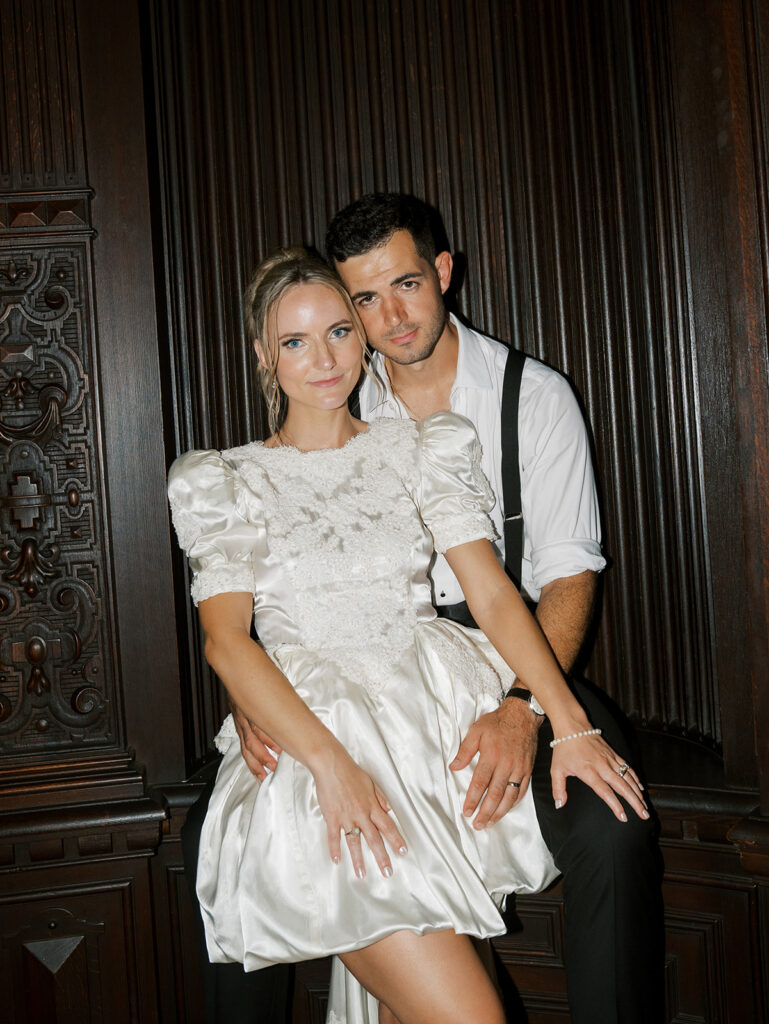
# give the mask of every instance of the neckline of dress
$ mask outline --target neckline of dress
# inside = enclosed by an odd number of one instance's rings
[[[334,448],[323,448],[308,450],[301,449],[294,445],[281,444],[281,445],[268,447],[264,441],[257,442],[264,452],[276,452],[292,453],[301,456],[308,456],[324,454],[332,454],[343,452],[348,449],[363,438],[368,437],[372,432],[379,421],[369,421],[367,429],[359,432],[350,437],[342,446]]]

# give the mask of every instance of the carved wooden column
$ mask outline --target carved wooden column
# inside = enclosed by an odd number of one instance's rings
[[[0,37],[3,101],[0,105],[0,971],[4,980],[2,1019],[17,1024],[154,1021],[159,1017],[150,858],[157,852],[167,812],[161,800],[148,795],[143,764],[151,766],[151,782],[172,781],[183,769],[166,513],[157,342],[155,331],[138,14],[131,5],[77,3],[73,0],[32,0],[0,4]],[[117,347],[126,367],[118,374],[113,366]],[[124,149],[119,158],[109,145],[116,136]],[[155,625],[144,629],[134,623],[142,614]],[[126,440],[116,443],[115,418]]]

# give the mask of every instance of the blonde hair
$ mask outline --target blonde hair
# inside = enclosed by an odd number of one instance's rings
[[[304,283],[321,284],[334,290],[342,300],[360,340],[363,356],[363,369],[370,375],[365,329],[355,306],[341,281],[330,267],[318,256],[301,247],[292,247],[278,250],[265,259],[256,270],[244,296],[244,314],[248,336],[258,344],[262,355],[258,367],[259,380],[267,405],[269,427],[272,433],[277,433],[285,419],[287,404],[277,379],[277,367],[280,350],[276,342],[276,322],[279,302],[293,286]]]

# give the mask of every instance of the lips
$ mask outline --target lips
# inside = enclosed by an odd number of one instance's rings
[[[418,331],[418,327],[415,327],[407,333],[388,339],[392,344],[399,345],[407,344],[414,340]]]
[[[332,378],[309,382],[314,386],[321,388],[330,388],[336,385],[342,380],[344,375],[339,375]]]

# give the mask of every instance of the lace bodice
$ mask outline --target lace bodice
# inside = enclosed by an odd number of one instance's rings
[[[284,645],[298,645],[330,655],[344,650],[346,664],[372,678],[381,673],[410,645],[417,622],[434,618],[428,572],[433,553],[475,539],[495,536],[488,514],[494,499],[480,468],[480,446],[472,424],[452,413],[439,413],[418,424],[403,420],[376,420],[342,448],[305,453],[289,447],[266,448],[260,441],[223,452],[191,451],[171,467],[169,492],[174,524],[193,571],[192,598],[197,603],[222,592],[248,592],[254,595],[255,624],[261,642],[270,653]]]

